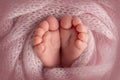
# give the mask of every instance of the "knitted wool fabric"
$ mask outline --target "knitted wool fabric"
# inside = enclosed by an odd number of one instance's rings
[[[117,3],[119,3],[119,1],[111,0],[10,0],[1,0],[0,2],[0,6],[2,10],[0,10],[0,64],[0,80],[108,80],[112,79],[117,80],[119,79],[116,74],[116,70],[114,69],[120,64],[116,65],[116,63],[115,65],[118,53],[117,51],[118,37],[119,39],[118,32],[118,25],[117,18],[120,16],[117,16],[117,7],[118,9]],[[66,14],[74,16],[78,16],[87,27],[88,27],[89,31],[89,42],[88,47],[85,51],[79,58],[79,59],[74,62],[71,67],[67,68],[44,68],[41,61],[38,58],[35,54],[32,47],[31,40],[34,31],[42,20],[44,20],[47,16],[52,15],[56,16],[60,20],[61,16],[66,15]]]

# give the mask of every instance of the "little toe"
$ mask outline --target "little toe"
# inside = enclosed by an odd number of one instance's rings
[[[34,36],[32,40],[33,42],[33,46],[35,46],[41,43],[42,42],[42,38],[38,37],[40,36],[35,36],[35,38]]]
[[[53,31],[58,29],[59,28],[59,24],[57,19],[53,16],[49,16],[47,19],[47,21],[49,24],[49,30],[53,30]]]
[[[88,34],[86,33],[79,33],[78,36],[79,39],[84,42],[88,42]]]
[[[80,49],[81,51],[85,51],[83,50],[87,47],[87,43],[82,42],[81,40],[76,40],[76,47]]]
[[[34,48],[35,53],[36,52],[39,57],[41,54],[42,53],[46,50],[45,49],[44,43],[40,43],[42,44],[36,45]]]
[[[72,26],[72,17],[67,15],[65,16],[61,19],[61,23],[60,23],[62,28],[65,29],[70,29]]]

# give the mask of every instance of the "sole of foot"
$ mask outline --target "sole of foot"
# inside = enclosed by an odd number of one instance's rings
[[[61,63],[63,67],[67,67],[71,66],[71,65],[83,52],[87,47],[88,37],[87,29],[83,24],[80,19],[81,18],[76,17],[72,17],[67,15],[65,16],[61,19],[60,25],[60,29],[61,43],[61,50],[62,56]]]
[[[41,22],[39,26],[35,31],[33,38],[33,49],[34,51],[40,59],[45,67],[51,67],[49,68],[53,67],[56,67],[60,65],[60,56],[59,52],[60,46],[60,36],[58,28],[59,30],[59,24],[57,20],[54,16],[49,16],[46,20]]]

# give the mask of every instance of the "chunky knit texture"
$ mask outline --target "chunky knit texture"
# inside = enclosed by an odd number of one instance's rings
[[[116,13],[115,12],[117,8],[116,7],[117,2],[113,2],[116,0],[92,0],[94,1],[86,0],[20,0],[22,1],[16,0],[1,0],[1,4],[2,3],[0,7],[5,9],[1,12],[0,21],[0,80],[110,80],[112,72],[114,69],[117,53],[118,34],[117,25],[115,21]],[[88,47],[84,52],[79,58],[79,59],[74,62],[71,67],[67,68],[44,68],[41,61],[38,58],[35,54],[32,47],[31,40],[34,31],[42,20],[44,20],[47,16],[52,15],[56,16],[59,20],[62,16],[66,14],[76,16],[78,16],[87,27],[88,27],[89,31],[89,42]]]

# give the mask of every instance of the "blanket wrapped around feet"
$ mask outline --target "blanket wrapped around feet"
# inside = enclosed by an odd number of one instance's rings
[[[115,66],[116,59],[118,54],[117,50],[118,36],[118,31],[116,22],[115,18],[117,13],[115,12],[117,9],[117,0],[108,0],[55,0],[1,0],[0,2],[0,6],[2,10],[0,10],[0,64],[0,80],[109,80],[113,78],[114,80],[118,80],[118,78],[112,73],[116,73]],[[35,54],[32,48],[31,39],[34,31],[42,20],[46,18],[47,16],[52,15],[56,16],[59,19],[66,14],[74,16],[78,16],[87,27],[88,27],[89,31],[89,42],[88,47],[84,52],[79,58],[79,59],[74,62],[71,67],[67,68],[44,68],[41,61],[38,58]]]

